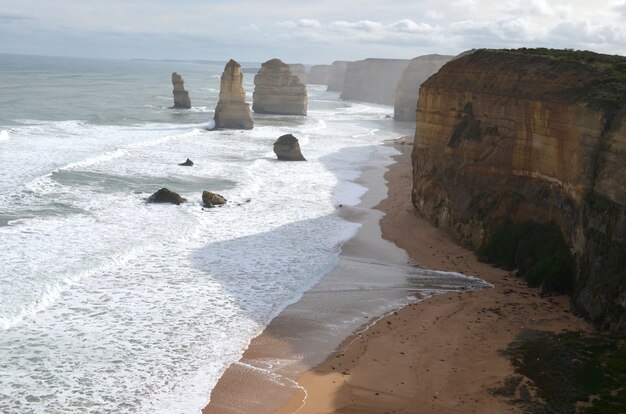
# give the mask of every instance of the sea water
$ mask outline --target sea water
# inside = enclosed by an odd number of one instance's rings
[[[341,219],[336,213],[337,204],[357,204],[365,189],[354,182],[371,159],[392,155],[382,142],[401,136],[393,126],[391,107],[343,102],[320,86],[309,86],[309,116],[256,116],[253,131],[207,131],[219,93],[219,78],[224,64],[179,62],[118,61],[0,55],[0,413],[191,413],[200,411],[224,369],[240,357],[247,344],[269,321],[337,264],[341,244],[357,232],[358,224]],[[273,141],[287,132],[297,137],[307,162],[277,162],[272,151]],[[170,74],[175,70],[183,76],[193,104],[192,110],[172,110]],[[148,196],[163,186],[179,193],[189,201],[179,206],[145,203]],[[229,201],[225,207],[204,210],[200,199],[203,189],[220,193]],[[244,87],[251,101],[252,75],[245,74]],[[188,158],[195,162],[193,168],[176,165]]]

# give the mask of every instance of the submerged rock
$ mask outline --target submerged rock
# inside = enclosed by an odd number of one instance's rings
[[[222,196],[216,193],[215,193],[208,191],[203,191],[202,196],[202,200],[203,202],[205,207],[212,208],[216,206],[225,204],[227,200]]]
[[[175,72],[172,75],[173,92],[174,100],[174,104],[173,108],[184,109],[191,109],[191,104],[188,91],[184,90],[184,82],[181,75],[180,75]]]
[[[273,146],[273,150],[277,156],[278,160],[289,161],[306,161],[301,152],[299,144],[298,139],[291,134],[287,134],[278,138],[278,139]]]
[[[245,93],[242,85],[243,77],[240,64],[231,59],[226,65],[223,73],[221,77],[220,98],[215,111],[215,129],[223,128],[234,129],[253,129],[253,121],[249,106],[245,101]]]
[[[149,197],[147,201],[150,203],[170,203],[178,205],[187,201],[186,199],[182,197],[177,193],[173,192],[166,188],[162,188],[156,192]]]
[[[191,160],[187,158],[187,160],[185,162],[177,164],[180,166],[193,166],[194,164],[192,160],[191,162]]]
[[[255,87],[253,98],[253,111],[258,113],[292,115],[306,115],[308,101],[306,88],[296,75],[291,72],[288,65],[284,63],[279,59],[273,59],[264,63],[254,79]]]

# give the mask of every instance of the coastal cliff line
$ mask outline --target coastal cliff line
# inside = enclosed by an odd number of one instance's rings
[[[419,214],[435,224],[446,229],[463,245],[478,251],[483,258],[498,265],[520,271],[531,285],[542,286],[544,291],[571,292],[575,309],[599,327],[626,333],[626,122],[626,58],[585,52],[541,49],[479,50],[449,62],[422,84],[419,93],[413,162],[413,182],[412,201]]]

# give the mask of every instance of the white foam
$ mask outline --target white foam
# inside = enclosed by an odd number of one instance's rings
[[[10,138],[9,132],[6,130],[0,130],[0,142],[4,141],[8,141]]]

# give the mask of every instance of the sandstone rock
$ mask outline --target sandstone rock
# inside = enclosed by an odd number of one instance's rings
[[[298,139],[291,134],[287,134],[278,138],[278,140],[274,143],[273,150],[277,156],[278,160],[291,161],[306,161],[301,152],[299,144]]]
[[[279,59],[273,59],[264,63],[254,79],[255,87],[253,98],[253,110],[257,113],[295,115],[306,115],[308,99],[305,85],[290,71],[288,66]]]
[[[394,118],[400,121],[415,121],[416,117],[417,102],[419,94],[419,88],[422,83],[432,75],[438,71],[442,66],[453,58],[452,56],[436,55],[426,55],[412,59],[407,67],[402,74],[398,82],[395,95]]]
[[[345,78],[341,98],[345,100],[350,100],[392,105],[395,100],[395,93],[398,81],[403,72],[409,64],[409,60],[395,59],[377,59],[370,58],[355,62],[349,62],[346,69]]]
[[[202,200],[204,204],[204,206],[210,208],[221,205],[225,204],[227,200],[222,196],[216,193],[211,192],[207,191],[203,191],[202,196]]]
[[[237,129],[253,129],[253,122],[249,106],[245,101],[245,93],[243,87],[243,76],[241,70],[241,66],[235,61],[231,59],[226,65],[223,73],[221,77],[220,98],[216,108],[214,118],[216,129],[220,128]]]
[[[186,199],[182,197],[177,193],[173,192],[166,188],[162,188],[156,192],[149,197],[148,200],[149,203],[170,203],[178,205],[187,201]]]
[[[626,287],[624,270],[626,266],[626,124],[626,98],[619,90],[625,88],[624,82],[611,77],[609,68],[626,67],[626,58],[584,52],[522,49],[518,51],[500,51],[480,50],[449,62],[422,84],[417,109],[417,123],[413,153],[414,179],[412,201],[420,214],[440,227],[448,229],[456,239],[467,247],[478,249],[507,223],[556,223],[574,257],[573,299],[576,309],[600,326],[626,333]]]
[[[312,66],[308,76],[308,84],[327,85],[329,84],[329,80],[331,67],[330,65],[316,65]]]
[[[342,92],[343,90],[346,71],[348,62],[346,61],[334,61],[331,66],[329,73],[328,86],[327,91]]]
[[[307,78],[308,78],[306,69],[304,65],[302,64],[288,64],[290,71],[297,76],[301,83],[306,84],[307,82]]]
[[[191,162],[191,160],[187,158],[188,159],[184,162],[177,165],[182,166],[193,166],[194,164],[192,160]]]
[[[173,108],[186,109],[191,108],[191,104],[188,92],[184,88],[184,82],[181,75],[180,75],[175,72],[172,75],[173,92],[174,100],[174,104]]]

